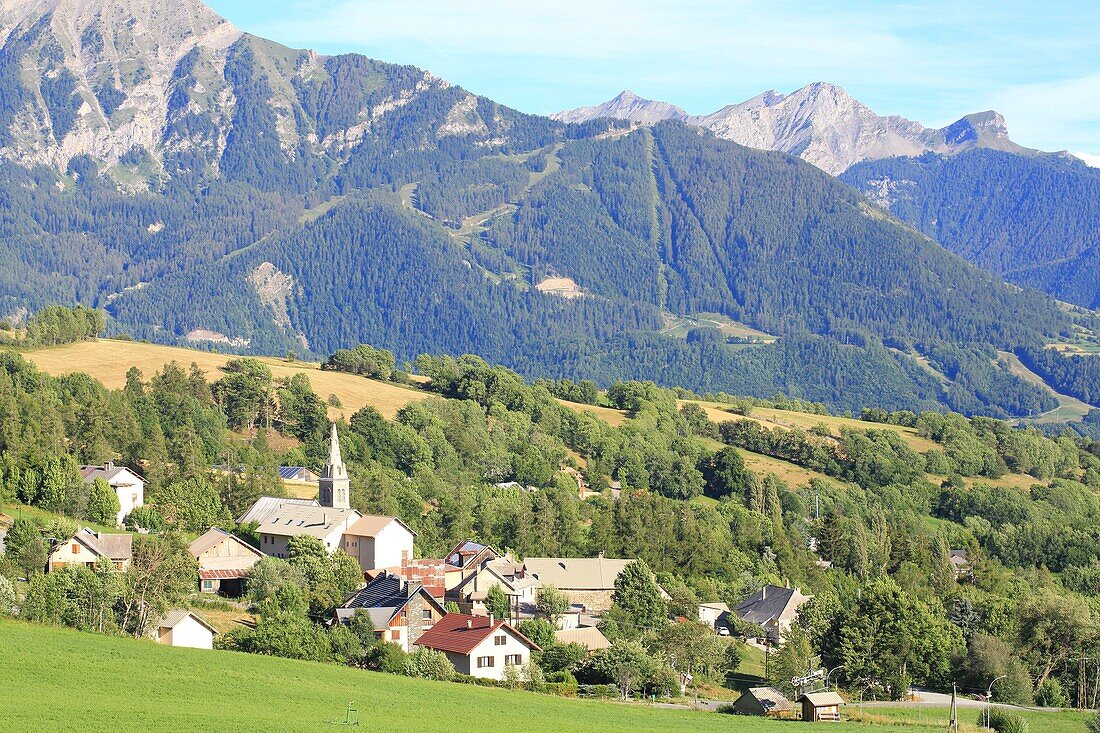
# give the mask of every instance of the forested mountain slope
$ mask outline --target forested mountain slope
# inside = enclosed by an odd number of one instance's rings
[[[1007,280],[1049,292],[1061,300],[1089,308],[1100,308],[1100,169],[1090,168],[1073,157],[1061,155],[1022,156],[991,150],[974,150],[950,157],[935,155],[864,162],[841,174],[841,179],[867,194],[879,205],[979,266],[1004,276]]]
[[[1039,346],[1070,329],[1069,319],[1042,295],[1006,286],[883,213],[844,185],[796,158],[741,147],[677,122],[633,131],[614,121],[568,124],[511,110],[418,70],[351,55],[323,57],[234,31],[194,1],[172,11],[141,4],[127,20],[121,0],[102,8],[82,0],[5,4],[0,79],[5,84],[0,197],[0,314],[16,315],[52,302],[81,302],[107,308],[113,331],[171,343],[199,337],[238,351],[327,353],[343,344],[370,340],[409,360],[422,352],[476,352],[536,376],[657,379],[699,389],[769,395],[778,390],[852,410],[873,403],[893,409],[937,406],[1004,416],[1052,410],[1051,397],[1008,373],[995,351]],[[713,333],[697,332],[686,341],[659,336],[663,313],[686,314],[718,313],[782,337],[774,346],[729,345]],[[537,289],[548,278],[571,279],[582,297],[564,299]],[[930,357],[932,372],[913,357]]]

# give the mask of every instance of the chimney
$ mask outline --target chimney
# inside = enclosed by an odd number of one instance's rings
[[[468,629],[472,629],[473,625],[472,619],[468,619],[466,623],[466,628]]]
[[[107,461],[105,467],[105,469],[109,471],[114,469],[114,465],[113,461]]]
[[[761,590],[761,600],[766,600],[766,593],[767,585],[765,585]]]
[[[490,627],[494,625],[495,621],[494,616],[491,612],[488,617],[489,621],[489,625]]]

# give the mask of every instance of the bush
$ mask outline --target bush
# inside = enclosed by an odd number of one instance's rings
[[[985,724],[987,712],[990,727],[998,733],[1028,733],[1029,725],[1027,721],[1017,714],[1000,707],[994,707],[983,711],[979,714],[978,723],[980,727]]]
[[[7,577],[0,575],[0,617],[12,615],[15,611],[16,605],[16,597],[14,587]]]
[[[422,647],[406,658],[404,671],[407,676],[428,679],[445,681],[453,679],[456,673],[454,666],[443,652],[436,650]]]
[[[406,661],[408,656],[399,645],[388,642],[380,642],[364,650],[363,659],[363,666],[369,670],[394,674],[406,674]]]
[[[1061,685],[1057,680],[1051,677],[1046,679],[1037,689],[1035,699],[1037,704],[1042,707],[1062,708],[1069,706],[1069,699]]]
[[[144,506],[133,509],[124,519],[124,524],[127,529],[134,531],[138,529],[145,529],[153,532],[157,532],[163,530],[165,525],[164,519],[156,509],[150,506]]]

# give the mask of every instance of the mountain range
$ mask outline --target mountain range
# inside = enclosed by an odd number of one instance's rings
[[[779,393],[855,410],[868,403],[892,409],[942,408],[1002,416],[1040,413],[1057,406],[1048,392],[1018,377],[997,352],[1031,353],[1051,340],[1100,327],[1094,314],[1069,312],[1038,291],[1011,286],[942,247],[908,210],[895,212],[794,156],[742,146],[684,119],[663,119],[642,127],[620,120],[567,121],[525,114],[453,85],[425,71],[350,54],[330,56],[294,49],[239,31],[196,0],[0,0],[0,313],[13,318],[51,302],[79,302],[106,308],[113,333],[243,352],[324,354],[363,341],[410,359],[423,352],[476,353],[534,376],[611,379],[644,378],[704,390],[768,396]],[[736,343],[746,327],[779,337],[774,343]],[[996,129],[970,121],[974,140],[999,140]],[[1071,385],[1083,361],[1068,359],[1059,379]],[[963,129],[942,144],[973,147]]]
[[[770,90],[739,104],[729,105],[709,115],[694,116],[669,103],[643,99],[627,90],[604,104],[554,114],[553,118],[574,123],[606,118],[648,125],[671,119],[708,129],[717,136],[753,148],[794,154],[861,190],[875,202],[974,263],[1013,282],[1043,290],[1063,301],[1088,308],[1100,306],[1100,254],[1100,198],[1096,197],[1100,171],[1067,153],[1044,153],[1018,145],[1010,139],[1004,117],[993,111],[970,114],[943,128],[933,129],[898,116],[881,116],[834,84],[814,83],[787,95]]]
[[[667,120],[676,120],[706,128],[721,138],[754,148],[780,151],[797,156],[836,176],[858,162],[900,156],[914,156],[929,152],[951,154],[978,148],[987,148],[1019,153],[1033,152],[1011,141],[1003,116],[992,111],[967,115],[943,129],[932,129],[899,116],[881,116],[836,85],[818,81],[786,95],[770,90],[738,104],[729,105],[711,114],[694,116],[671,104],[643,99],[627,90],[599,106],[584,107],[551,115],[555,119],[568,122],[582,122],[602,118],[611,118],[646,124]]]

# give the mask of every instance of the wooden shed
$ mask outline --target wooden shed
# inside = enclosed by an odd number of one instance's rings
[[[802,720],[809,722],[837,722],[841,721],[840,707],[846,704],[839,694],[829,691],[822,691],[803,694],[799,699],[802,709]]]
[[[774,687],[752,687],[745,691],[732,705],[737,714],[776,717],[793,717],[796,711],[796,705]]]

